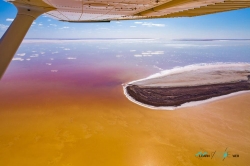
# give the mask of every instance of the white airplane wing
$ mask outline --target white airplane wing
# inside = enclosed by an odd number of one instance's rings
[[[190,17],[221,12],[233,10],[250,7],[250,0],[133,0],[90,0],[44,0],[43,2],[50,6],[55,8],[55,10],[45,13],[58,20],[73,22],[91,22],[100,21],[123,20],[131,20],[146,19],[161,18],[184,17]],[[16,0],[16,2],[24,2],[28,4],[31,3],[32,0],[28,3],[24,0]],[[34,5],[41,0],[33,0]]]

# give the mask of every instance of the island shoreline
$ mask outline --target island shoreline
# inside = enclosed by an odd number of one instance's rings
[[[212,89],[217,86],[218,87],[226,89],[231,87],[230,86],[236,87],[235,88],[225,92],[226,91],[217,91],[217,93],[212,93],[212,95],[203,96],[199,96],[198,92],[198,95],[196,90],[196,95],[200,97],[198,100],[193,100],[191,99],[182,101],[177,104],[158,104],[156,103],[152,104],[152,102],[148,101],[141,101],[135,94],[131,94],[131,87],[136,87],[138,88],[139,86],[131,84],[124,85],[123,88],[125,96],[131,101],[137,104],[151,109],[168,110],[173,110],[179,108],[188,107],[211,102],[217,100],[222,99],[240,94],[248,92],[250,92],[250,83],[249,81],[241,80],[243,81],[226,83],[215,84],[196,86],[175,87],[141,87],[151,91],[155,89],[159,91],[159,89],[163,91],[168,89],[175,90],[180,92],[180,89],[184,89],[186,88],[190,89],[187,91],[191,92],[190,91],[194,92],[196,88],[202,88],[200,87],[206,88],[206,92]],[[160,94],[155,102],[159,102]],[[230,85],[229,87],[225,85]],[[152,96],[151,94],[151,98],[152,100]]]

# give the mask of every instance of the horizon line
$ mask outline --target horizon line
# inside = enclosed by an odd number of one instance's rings
[[[39,40],[45,40],[43,39],[48,40],[76,40],[97,39],[103,40],[108,39],[161,39],[177,41],[211,41],[216,40],[214,41],[219,40],[250,40],[250,38],[182,38],[184,39],[180,38],[175,39],[161,38],[23,38],[26,40],[30,40],[34,39]]]

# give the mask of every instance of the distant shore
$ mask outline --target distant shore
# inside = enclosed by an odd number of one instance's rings
[[[193,38],[187,39],[175,39],[159,38],[25,38],[25,40],[125,40],[129,39],[130,41],[130,39],[135,40],[153,40],[158,39],[162,40],[177,41],[249,41],[250,39],[225,39],[227,38],[221,39],[191,39]]]

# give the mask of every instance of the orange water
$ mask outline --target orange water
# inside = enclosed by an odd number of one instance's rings
[[[50,73],[42,72],[37,74],[31,71],[25,74],[8,73],[0,83],[0,166],[43,166],[47,165],[64,166],[163,166],[194,165],[231,165],[246,166],[250,164],[250,97],[249,93],[198,106],[170,111],[160,111],[147,109],[130,102],[123,94],[121,83],[144,77],[150,73],[145,70],[137,70],[117,67],[110,69],[87,69],[83,71],[75,68],[78,72],[64,72]],[[216,151],[214,158],[194,157],[200,151],[210,153]],[[223,161],[223,154],[226,148],[229,155]],[[232,156],[232,154],[239,154],[238,158]]]

